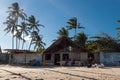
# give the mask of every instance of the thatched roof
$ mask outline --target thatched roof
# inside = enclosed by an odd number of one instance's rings
[[[71,47],[76,49],[81,52],[86,52],[86,49],[83,48],[79,46],[67,37],[65,36],[60,37],[58,40],[57,40],[42,53],[53,53],[68,47],[71,46]]]
[[[14,49],[4,49],[4,51],[7,51],[5,52],[15,54],[26,53],[24,54],[31,53],[36,53],[38,52],[29,51],[31,50],[26,50]]]

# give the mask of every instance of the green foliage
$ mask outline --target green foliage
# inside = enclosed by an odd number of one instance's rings
[[[63,36],[67,36],[68,37],[69,36],[69,32],[63,27],[56,33],[60,36],[59,37]]]
[[[116,40],[112,37],[105,33],[102,33],[98,38],[97,36],[97,40],[96,40],[98,48],[102,51],[119,51],[120,47],[119,48],[119,43],[116,41],[118,40]]]
[[[43,44],[45,43],[42,42],[42,38],[40,34],[39,36],[40,27],[39,29],[40,25],[42,27],[44,27],[44,25],[38,23],[40,22],[37,20],[36,20],[35,16],[31,15],[27,20],[28,21],[27,25],[30,26],[28,28],[30,32],[31,38],[32,38],[29,46],[29,51],[31,47],[31,45],[35,44],[34,45],[34,51],[37,47],[41,46],[45,46]]]
[[[28,21],[27,25],[28,25],[30,30],[39,32],[40,31],[39,27],[44,27],[44,25],[40,24],[38,20],[37,21],[34,15],[32,15],[26,20]]]
[[[81,26],[80,23],[77,22],[77,18],[75,17],[74,17],[70,19],[69,20],[67,23],[69,25],[66,26],[68,30],[73,29],[75,29],[74,41],[76,37],[76,32],[77,34],[76,29],[79,28],[77,29],[85,28]]]
[[[20,34],[22,34],[20,32],[22,31],[19,31],[18,27],[18,23],[21,21],[26,19],[26,15],[23,11],[23,9],[20,9],[19,5],[16,1],[15,3],[11,3],[13,4],[9,7],[8,8],[7,14],[8,12],[7,20],[3,23],[7,25],[7,27],[3,30],[7,32],[7,33],[11,32],[13,36],[11,37],[13,37],[12,40],[12,50],[14,47],[14,42],[15,44],[14,40],[15,36],[16,38],[16,50],[18,47],[18,39],[22,39]],[[20,19],[21,19],[21,20],[20,21]]]
[[[92,40],[93,41],[89,41],[86,43],[86,47],[89,52],[94,52],[98,50],[98,43],[97,42]]]
[[[45,48],[41,46],[37,48],[36,51],[37,52],[42,53],[45,49]]]
[[[119,27],[115,29],[119,32],[117,32],[118,39],[120,42],[120,27]]]
[[[85,45],[87,40],[87,36],[84,32],[80,32],[80,34],[79,32],[75,39],[75,42],[80,46],[84,47],[85,49]]]

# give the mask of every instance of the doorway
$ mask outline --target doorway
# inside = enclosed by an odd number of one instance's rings
[[[56,65],[60,65],[60,54],[55,54],[54,59],[54,64]]]

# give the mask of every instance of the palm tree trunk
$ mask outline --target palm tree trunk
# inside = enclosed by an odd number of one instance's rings
[[[75,30],[74,40],[75,42],[76,34],[76,27]]]
[[[12,49],[14,49],[14,36],[12,36]]]
[[[24,48],[24,42],[25,44],[24,37],[24,32],[23,34],[23,38],[22,49]]]
[[[23,40],[22,47],[22,51],[24,47],[24,42]]]
[[[19,40],[18,43],[18,50],[20,47],[20,39],[17,40]]]
[[[16,49],[18,49],[18,38],[16,36]],[[18,16],[17,18],[16,25],[16,32],[17,30],[18,20]],[[17,31],[17,33],[18,33],[18,32]]]
[[[18,41],[16,36],[16,48],[17,50],[17,45]]]
[[[32,39],[29,46],[29,50],[30,50],[32,41]]]

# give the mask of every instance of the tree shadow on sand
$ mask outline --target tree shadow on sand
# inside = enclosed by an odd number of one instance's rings
[[[26,79],[27,80],[32,80],[32,79],[20,74],[21,73],[15,73],[4,69],[0,69],[2,70],[10,73],[13,75],[16,75]]]
[[[46,70],[58,73],[64,74],[77,77],[88,79],[93,80],[97,80],[97,79],[84,76],[82,76],[78,75],[65,72],[56,71],[56,70],[44,69],[45,70]]]

